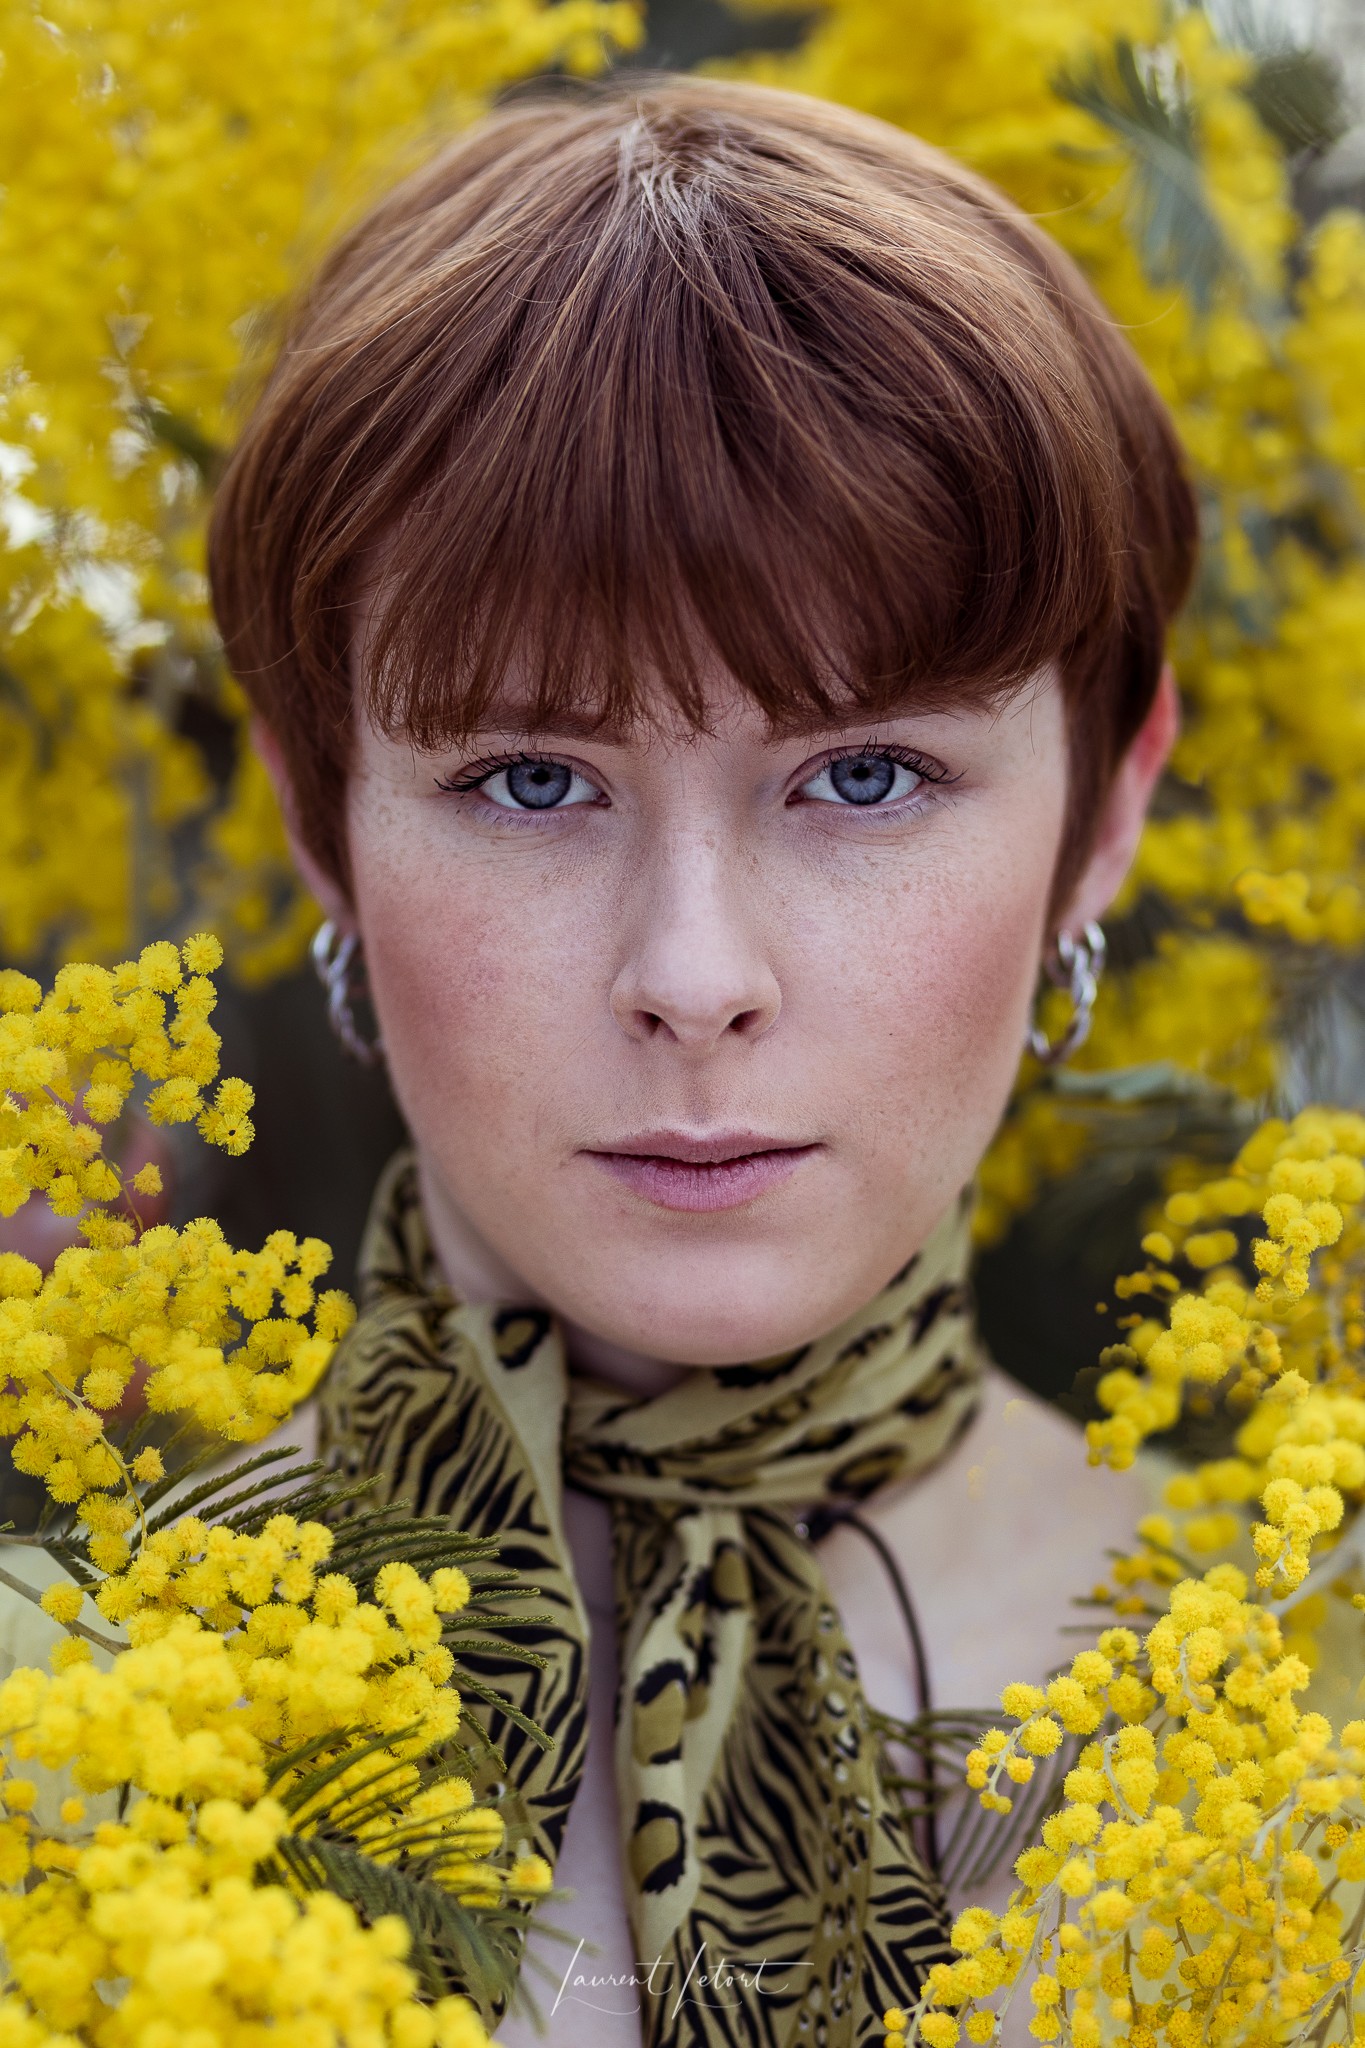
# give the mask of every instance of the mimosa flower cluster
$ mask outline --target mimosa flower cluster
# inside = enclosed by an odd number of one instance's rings
[[[1365,1496],[1365,1387],[1357,1365],[1365,1335],[1362,1295],[1365,1243],[1360,1207],[1365,1191],[1365,1117],[1341,1112],[1310,1111],[1287,1124],[1272,1120],[1244,1147],[1229,1175],[1167,1197],[1162,1223],[1143,1240],[1149,1264],[1119,1283],[1120,1295],[1168,1297],[1165,1317],[1136,1316],[1125,1343],[1110,1348],[1096,1395],[1108,1418],[1088,1427],[1092,1456],[1120,1466],[1130,1463],[1145,1437],[1175,1424],[1187,1389],[1227,1385],[1227,1399],[1246,1413],[1236,1438],[1237,1455],[1175,1482],[1174,1505],[1199,1511],[1260,1499],[1265,1517],[1251,1531],[1259,1561],[1258,1583],[1282,1595],[1298,1588],[1307,1576],[1314,1542],[1338,1529],[1346,1509]],[[1238,1231],[1248,1218],[1258,1218],[1266,1234],[1252,1237],[1250,1251],[1259,1278],[1250,1286],[1237,1267]],[[1185,1540],[1196,1548],[1219,1548],[1225,1525],[1201,1514]],[[1198,1288],[1181,1287],[1177,1264],[1203,1276]],[[1319,1252],[1319,1288],[1312,1288],[1311,1261]]]
[[[1047,1688],[1010,1687],[1002,1703],[1020,1720],[1012,1734],[994,1730],[971,1759],[972,1782],[985,1788],[1022,1780],[1069,1735],[1087,1738],[1065,1780],[1065,1802],[1015,1864],[1022,1887],[1003,1916],[969,1907],[952,1930],[960,1960],[934,1970],[918,2032],[931,2048],[992,2039],[997,2023],[991,2001],[1008,1992],[1026,1963],[1042,1966],[1029,1984],[1034,2039],[1087,2044],[1120,2038],[1136,2044],[1257,2043],[1321,2037],[1350,2040],[1355,2022],[1354,1987],[1365,1953],[1341,1894],[1365,1876],[1360,1790],[1365,1763],[1365,1721],[1349,1721],[1337,1737],[1323,1715],[1304,1711],[1295,1698],[1310,1679],[1306,1664],[1285,1650],[1279,1623],[1247,1594],[1246,1576],[1226,1563],[1175,1586],[1168,1611],[1141,1642],[1131,1630],[1114,1629]]]
[[[0,2036],[8,2048],[87,2042],[98,2048],[157,2048],[200,2036],[246,2048],[268,2027],[300,2042],[392,2048],[482,2048],[488,2037],[476,2010],[463,1996],[427,1997],[406,1958],[413,1932],[400,1913],[362,1925],[346,1900],[297,1882],[300,1851],[323,1832],[387,1869],[413,1868],[469,1908],[532,1900],[549,1890],[550,1870],[537,1856],[502,1857],[503,1815],[476,1801],[467,1777],[432,1760],[457,1730],[461,1708],[440,1618],[465,1606],[470,1586],[458,1569],[437,1570],[427,1581],[401,1562],[380,1569],[374,1603],[361,1600],[350,1577],[324,1571],[331,1533],[277,1516],[255,1541],[183,1520],[143,1557],[170,1570],[127,1623],[133,1645],[97,1670],[85,1638],[70,1638],[55,1677],[20,1669],[0,1686],[0,1931],[5,1951]],[[63,1802],[58,1830],[46,1833],[33,1820],[38,1773],[70,1769],[80,1795]],[[53,1619],[75,1624],[83,1604],[79,1588],[57,1585],[42,1600]],[[99,1609],[127,1610],[128,1580],[100,1588]],[[117,1791],[119,1819],[89,1814],[86,1799]]]
[[[456,1995],[427,2006],[415,1999],[408,1927],[395,1915],[365,1927],[347,1903],[325,1892],[298,1899],[283,1887],[252,1882],[252,1863],[272,1838],[260,1815],[244,1816],[227,1801],[205,1806],[204,1842],[166,1847],[110,1822],[99,1827],[61,1886],[46,1884],[23,1899],[0,1900],[0,1924],[18,1991],[0,1995],[0,2038],[7,2048],[66,2048],[79,2041],[101,2048],[180,2048],[186,2042],[353,2042],[369,2048],[486,2048],[488,2035],[470,2002]],[[112,2004],[96,1988],[100,1982],[119,1982],[123,1996]]]
[[[1090,1426],[1091,1458],[1126,1466],[1147,1436],[1173,1426],[1185,1402],[1220,1395],[1236,1424],[1233,1455],[1209,1460],[1170,1479],[1164,1513],[1143,1521],[1139,1551],[1114,1563],[1114,1586],[1095,1590],[1121,1617],[1046,1685],[1011,1684],[1000,1702],[1011,1726],[989,1729],[967,1759],[968,1782],[986,1808],[1008,1813],[1018,1788],[1066,1760],[1061,1803],[1014,1865],[1020,1886],[1003,1915],[969,1906],[952,1929],[958,1960],[932,1970],[919,2007],[887,2015],[887,2042],[899,2048],[913,2035],[932,2048],[994,2040],[1001,2011],[1017,1993],[1031,2002],[1033,2038],[1078,2047],[1181,2048],[1359,2041],[1365,2025],[1358,1987],[1365,1964],[1365,1719],[1334,1725],[1302,1701],[1312,1673],[1310,1582],[1353,1594],[1360,1570],[1350,1538],[1365,1496],[1365,1117],[1314,1110],[1260,1127],[1226,1174],[1173,1191],[1144,1243],[1148,1264],[1117,1283],[1120,1301],[1147,1297],[1156,1312],[1137,1312],[1097,1391],[1108,1418]]]
[[[19,1470],[40,1475],[57,1513],[45,1544],[68,1574],[45,1588],[39,1604],[63,1632],[47,1672],[20,1668],[0,1685],[0,2045],[10,2048],[177,2048],[194,2041],[243,2048],[278,2037],[304,2048],[481,2048],[488,2038],[478,2007],[453,1991],[451,1954],[432,1941],[442,1909],[515,1916],[550,1889],[549,1866],[510,1844],[502,1810],[474,1794],[453,1641],[475,1613],[470,1576],[456,1563],[420,1571],[405,1553],[414,1539],[380,1512],[368,1544],[363,1503],[340,1535],[329,1523],[270,1506],[271,1473],[249,1468],[203,1482],[177,1514],[170,1489],[205,1463],[183,1425],[228,1444],[259,1439],[311,1389],[353,1313],[345,1295],[316,1292],[329,1247],[275,1231],[259,1254],[237,1253],[211,1221],[145,1228],[135,1199],[160,1191],[148,1169],[128,1181],[106,1139],[133,1105],[154,1122],[194,1123],[203,1139],[236,1154],[251,1141],[249,1089],[218,1077],[219,1041],[210,1024],[221,945],[202,935],[107,970],[84,964],[61,969],[50,991],[14,971],[0,976],[0,1205],[7,1214],[39,1200],[81,1235],[47,1273],[15,1253],[0,1254],[0,1420]],[[55,1827],[40,1823],[39,1783],[55,1771],[75,1785]],[[148,1419],[166,1414],[182,1426],[164,1454],[145,1440]],[[6,1574],[6,1598],[24,1597],[23,1583]]]
[[[138,1608],[128,1626],[130,1643],[107,1671],[95,1668],[88,1639],[69,1638],[54,1677],[21,1670],[0,1685],[0,1741],[15,1759],[55,1770],[71,1766],[77,1787],[88,1794],[133,1790],[147,1795],[128,1809],[119,1842],[184,1843],[202,1828],[206,1802],[230,1802],[240,1838],[258,1842],[253,1864],[266,1861],[288,1827],[305,1839],[324,1823],[383,1865],[418,1856],[424,1869],[464,1904],[495,1905],[506,1895],[534,1897],[549,1889],[549,1868],[535,1855],[499,1867],[488,1860],[504,1845],[505,1823],[496,1808],[476,1803],[468,1777],[422,1764],[457,1735],[462,1707],[440,1618],[467,1606],[470,1584],[459,1569],[438,1570],[428,1582],[401,1562],[381,1568],[374,1602],[363,1601],[348,1575],[313,1572],[332,1546],[327,1529],[276,1517],[258,1540],[181,1525],[179,1548],[208,1554],[183,1566],[157,1601]],[[9,1811],[0,1829],[0,1863],[11,1886],[38,1871],[73,1871],[80,1848],[38,1835],[22,1799],[0,1784]],[[80,1618],[81,1589],[58,1583],[42,1597],[45,1611],[66,1625]],[[305,1802],[291,1825],[289,1796],[322,1772],[328,1782],[326,1803]],[[111,1601],[107,1583],[96,1598],[101,1612],[127,1607],[127,1586]],[[182,1604],[208,1593],[208,1617]],[[218,1571],[239,1596],[216,1598]],[[229,1825],[220,1809],[210,1843]]]
[[[70,1506],[88,1533],[89,1560],[103,1572],[119,1571],[144,1524],[140,1490],[162,1479],[160,1454],[149,1445],[126,1458],[109,1432],[135,1380],[148,1410],[180,1416],[232,1441],[248,1441],[272,1429],[315,1384],[352,1312],[345,1295],[315,1287],[331,1260],[325,1244],[276,1231],[258,1253],[237,1252],[212,1220],[142,1229],[133,1195],[159,1192],[159,1170],[145,1167],[127,1183],[103,1136],[141,1086],[144,1113],[154,1123],[195,1123],[206,1141],[234,1154],[251,1142],[251,1091],[240,1081],[218,1078],[219,1039],[208,1020],[217,1001],[211,975],[223,958],[218,940],[203,934],[183,945],[156,944],[111,971],[81,963],[60,970],[50,992],[13,970],[0,974],[0,1214],[8,1215],[39,1194],[57,1216],[74,1218],[84,1242],[61,1252],[49,1274],[16,1253],[0,1253],[0,1436],[11,1438],[15,1467],[40,1477],[54,1501]]]
[[[326,1892],[303,1895],[259,1878],[289,1827],[285,1807],[272,1797],[252,1797],[246,1781],[265,1782],[250,1740],[232,1726],[234,1673],[221,1639],[181,1624],[154,1647],[125,1652],[107,1674],[85,1666],[52,1680],[19,1671],[0,1688],[0,1723],[9,1757],[49,1768],[74,1760],[83,1782],[144,1788],[121,1818],[88,1822],[82,1798],[64,1801],[59,1832],[29,1840],[24,1821],[36,1785],[12,1770],[0,1777],[0,1792],[9,1814],[0,1846],[0,1922],[9,1982],[0,1997],[0,2036],[9,2048],[45,2048],[84,2040],[102,2048],[156,2048],[198,2039],[243,2043],[281,2036],[284,2040],[384,2044],[384,2048],[481,2048],[488,2038],[472,2007],[457,1996],[424,2006],[405,1958],[412,1938],[402,1918],[385,1916],[366,1929],[348,1904]]]

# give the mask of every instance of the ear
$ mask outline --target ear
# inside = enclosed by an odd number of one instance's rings
[[[356,929],[353,909],[340,886],[321,866],[301,838],[297,823],[297,806],[292,784],[278,739],[270,727],[258,717],[253,716],[249,727],[251,743],[269,776],[278,800],[294,864],[312,896],[341,932],[352,932]]]
[[[1088,922],[1100,920],[1113,901],[1133,861],[1154,790],[1178,736],[1180,720],[1179,700],[1173,670],[1169,662],[1163,669],[1151,707],[1116,771],[1101,814],[1089,859],[1061,921],[1062,928],[1078,933]]]

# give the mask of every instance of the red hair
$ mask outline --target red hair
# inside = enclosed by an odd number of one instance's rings
[[[531,723],[552,726],[557,712],[629,723],[661,683],[688,719],[704,722],[703,668],[718,659],[778,727],[998,697],[1055,661],[1067,699],[1073,775],[1058,887],[1075,877],[1112,772],[1152,702],[1169,622],[1191,581],[1197,508],[1168,416],[1126,340],[1060,249],[994,189],[915,137],[844,109],[771,89],[669,76],[506,106],[388,194],[332,252],[293,310],[282,347],[219,489],[210,534],[211,592],[230,664],[284,751],[302,838],[334,878],[348,880],[343,801],[357,694],[350,657],[368,564],[382,564],[359,690],[369,717],[423,746],[446,746],[476,728],[516,667]]]

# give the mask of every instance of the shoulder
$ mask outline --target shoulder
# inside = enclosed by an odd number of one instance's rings
[[[878,1497],[864,1512],[895,1554],[909,1586],[927,1645],[934,1702],[949,1706],[991,1706],[1011,1679],[1038,1679],[1084,1645],[1082,1636],[1068,1633],[1088,1618],[1071,1604],[1105,1577],[1110,1548],[1131,1548],[1134,1524],[1151,1506],[1151,1484],[1141,1469],[1123,1474],[1088,1466],[1080,1427],[994,1368],[987,1369],[980,1408],[951,1451],[928,1473]],[[873,1703],[897,1714],[914,1710],[907,1647],[885,1573],[857,1532],[838,1529],[821,1549],[827,1575]]]

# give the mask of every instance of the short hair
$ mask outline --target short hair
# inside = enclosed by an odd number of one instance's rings
[[[629,724],[665,691],[692,725],[706,723],[705,672],[718,660],[779,730],[999,699],[1054,662],[1065,694],[1070,740],[1069,810],[1056,878],[1066,888],[1080,870],[1111,775],[1154,699],[1168,625],[1192,578],[1198,512],[1170,419],[1125,337],[1059,247],[998,191],[922,140],[845,108],[761,86],[663,75],[505,104],[383,197],[333,249],[289,312],[279,353],[218,489],[208,549],[213,600],[229,663],[284,752],[301,836],[327,871],[349,886],[344,795],[356,714],[351,645],[368,567],[384,564],[359,694],[379,729],[443,748],[475,729],[515,676],[532,725],[551,725],[559,712]]]

